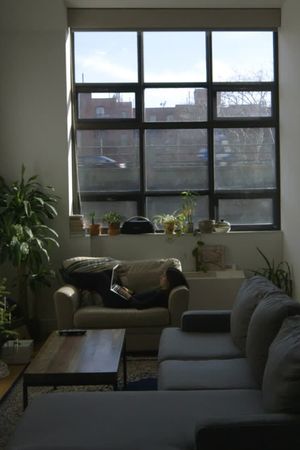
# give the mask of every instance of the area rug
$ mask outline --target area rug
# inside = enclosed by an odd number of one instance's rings
[[[0,450],[6,450],[7,443],[23,413],[22,386],[22,380],[20,379],[5,398],[0,404]],[[158,365],[156,357],[138,357],[130,356],[127,360],[127,375],[128,381],[126,390],[133,390],[137,391],[144,390],[155,390],[157,387],[157,371]],[[99,386],[76,386],[60,387],[55,390],[55,392],[80,391],[105,391],[112,390],[112,386],[101,385]],[[29,403],[34,397],[44,393],[49,393],[54,392],[53,387],[31,387],[29,390]],[[121,390],[123,386],[122,366],[120,369],[119,384]]]

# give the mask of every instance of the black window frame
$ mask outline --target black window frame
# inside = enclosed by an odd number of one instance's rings
[[[127,30],[105,30],[99,29],[85,30],[73,28],[71,32],[72,50],[72,88],[73,110],[73,150],[76,151],[76,130],[104,130],[139,129],[140,185],[140,191],[116,192],[80,192],[81,200],[86,202],[91,201],[135,201],[137,205],[137,215],[146,216],[146,197],[180,196],[181,191],[171,191],[163,190],[157,191],[145,190],[145,175],[144,134],[147,129],[207,129],[208,143],[208,189],[192,190],[201,196],[207,196],[209,203],[209,218],[219,220],[219,201],[225,199],[271,199],[273,204],[273,224],[254,224],[232,225],[232,231],[279,230],[281,225],[280,210],[280,167],[279,134],[278,52],[278,35],[275,29],[264,29],[258,30],[272,32],[273,36],[273,56],[274,78],[273,82],[212,82],[212,32],[221,30],[215,29],[207,30],[203,29],[195,30],[206,33],[206,65],[207,75],[206,82],[166,82],[160,83],[143,81],[143,32],[149,30],[131,30],[137,32],[138,79],[136,83],[75,83],[74,44],[74,33],[84,31],[98,32],[115,31],[129,31]],[[215,190],[214,175],[214,156],[213,133],[215,128],[273,128],[275,132],[275,181],[276,187],[272,189]],[[156,122],[144,121],[143,91],[148,88],[193,88],[203,88],[207,89],[207,120],[194,122]],[[77,101],[79,93],[104,92],[135,92],[136,106],[136,118],[106,118],[79,119]],[[216,116],[216,96],[219,91],[270,91],[272,100],[272,113],[270,117],[236,118],[221,118]],[[247,31],[244,29],[235,29],[229,31]],[[152,31],[171,31],[162,29]]]

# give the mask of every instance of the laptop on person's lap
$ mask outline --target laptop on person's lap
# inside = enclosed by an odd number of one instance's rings
[[[120,264],[118,264],[113,267],[112,271],[110,289],[111,291],[120,296],[124,299],[127,300],[130,298],[130,294],[125,288],[121,286],[117,283],[117,279],[116,270],[119,265]]]

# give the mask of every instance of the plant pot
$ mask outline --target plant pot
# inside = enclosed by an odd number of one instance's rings
[[[188,222],[186,225],[186,233],[188,233],[192,234],[194,231],[194,226],[193,222]]]
[[[108,234],[108,227],[106,226],[101,226],[100,233],[101,235],[105,235]]]
[[[216,222],[214,226],[214,231],[218,233],[227,233],[229,232],[231,228],[231,224],[228,222],[224,220],[222,220],[217,222]]]
[[[199,231],[202,233],[212,233],[214,230],[215,220],[203,220],[199,222]]]
[[[108,233],[110,236],[114,236],[120,234],[120,223],[110,223],[108,229]]]
[[[90,228],[90,236],[98,236],[100,232],[100,224],[91,224],[89,230]]]
[[[165,233],[168,235],[173,235],[174,233],[175,228],[175,224],[173,223],[165,223],[164,226]]]
[[[9,370],[8,366],[4,361],[0,360],[0,379],[7,377],[9,374],[10,373]]]

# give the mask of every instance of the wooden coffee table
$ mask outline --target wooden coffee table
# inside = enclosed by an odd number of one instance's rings
[[[125,329],[109,329],[105,330],[87,330],[86,334],[81,336],[60,336],[56,330],[51,334],[36,356],[26,369],[23,375],[23,404],[25,409],[28,403],[28,386],[41,386],[92,385],[105,384],[112,385],[115,391],[118,387],[117,379],[122,354],[123,356],[123,366],[124,386],[126,386],[127,377],[126,368]]]

